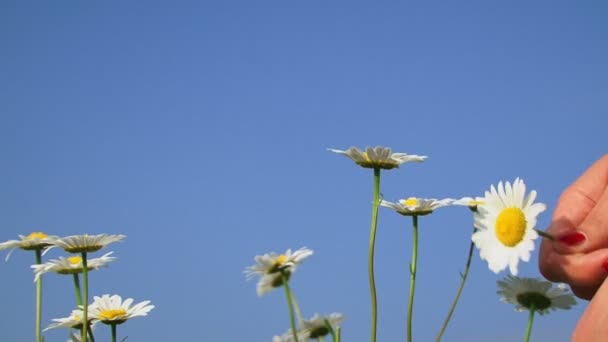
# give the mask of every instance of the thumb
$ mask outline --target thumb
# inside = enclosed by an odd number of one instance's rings
[[[583,315],[579,321],[572,336],[572,342],[596,342],[605,341],[608,334],[608,282],[605,280],[587,307]]]

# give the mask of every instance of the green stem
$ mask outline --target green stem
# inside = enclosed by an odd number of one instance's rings
[[[112,338],[112,342],[116,342],[117,340],[117,331],[116,324],[111,324],[111,330]]]
[[[452,303],[447,316],[436,338],[436,342],[440,341],[443,335],[454,312],[462,292],[469,273],[473,253],[474,249],[474,243],[471,241],[470,245],[466,264],[464,273],[461,274],[461,282],[460,284],[453,302]]]
[[[374,258],[375,240],[378,216],[380,185],[380,168],[374,168],[374,186],[373,201],[372,216],[368,257],[368,270],[371,300],[371,312],[372,316],[371,329],[371,341],[376,342],[377,314],[377,299],[375,283],[374,268]]]
[[[530,312],[528,322],[525,339],[525,342],[529,342],[530,337],[533,324],[535,309],[533,305],[532,305],[530,309],[529,308]]]
[[[84,285],[83,293],[84,297],[83,304],[83,319],[82,321],[84,326],[88,326],[88,281],[87,258],[87,252],[82,252],[81,254],[83,269],[83,287]],[[87,342],[87,329],[82,329],[81,338],[82,342]]]
[[[335,333],[335,338],[334,342],[340,342],[341,336],[341,327],[337,327]]]
[[[326,326],[329,331],[329,332],[332,337],[332,341],[335,342],[336,342],[336,333],[333,328],[329,321],[326,319],[325,318],[324,322]]]
[[[294,339],[295,342],[299,342],[298,341],[296,326],[295,321],[293,304],[292,300],[291,291],[288,284],[288,280],[287,277],[283,271],[281,271],[281,274],[283,285],[285,289],[286,299],[287,299],[290,317],[290,321],[292,332]]]
[[[407,322],[407,334],[408,342],[412,342],[412,321],[413,307],[415,287],[416,273],[417,258],[418,240],[418,215],[413,215],[413,230],[412,253],[412,260],[410,266],[410,286],[408,307]]]
[[[36,282],[36,319],[35,323],[36,335],[36,342],[42,342],[41,329],[41,323],[42,301],[42,275],[40,275]],[[42,249],[36,249],[35,252],[36,264],[38,265],[42,263]]]
[[[89,324],[87,324],[87,329],[90,340],[90,342],[95,342],[94,336],[92,330],[91,325]]]
[[[77,307],[80,307],[82,304],[82,298],[80,286],[80,282],[78,274],[73,274],[73,280],[75,291],[76,300],[77,304]]]

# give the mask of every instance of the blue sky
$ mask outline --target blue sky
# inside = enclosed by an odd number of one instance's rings
[[[134,319],[119,327],[119,335],[138,341],[269,341],[289,328],[287,309],[281,290],[258,299],[254,281],[246,281],[242,271],[259,254],[306,246],[316,251],[292,279],[292,286],[305,314],[344,312],[343,341],[367,341],[369,334],[369,301],[366,260],[372,192],[372,173],[325,149],[384,145],[397,151],[430,156],[426,162],[382,173],[382,193],[388,201],[411,196],[443,198],[480,195],[492,184],[521,177],[550,209],[539,217],[539,228],[546,227],[560,192],[607,149],[608,101],[608,5],[602,1],[568,2],[478,1],[442,3],[323,1],[31,2],[8,0],[0,3],[0,74],[1,242],[37,230],[57,235],[108,233],[128,235],[126,242],[109,246],[119,260],[108,268],[91,274],[91,294],[109,293],[151,301],[157,306],[146,318]],[[472,217],[465,208],[446,208],[421,219],[419,270],[414,322],[416,341],[434,339],[456,290],[470,240]],[[379,342],[404,340],[411,237],[410,221],[385,208],[380,212],[375,261],[379,296]],[[467,287],[444,341],[510,341],[522,338],[528,316],[497,300],[495,282],[508,273],[494,275],[476,253]],[[0,299],[7,319],[0,320],[0,340],[12,341],[33,338],[34,290],[31,253],[19,251],[0,265]],[[70,279],[50,274],[45,280],[43,323],[68,315],[74,303]],[[537,318],[533,334],[536,341],[567,341],[586,304],[581,302],[575,309]],[[521,276],[539,276],[536,251],[530,263],[520,264]],[[47,341],[64,341],[66,331],[48,331]],[[99,341],[109,338],[109,329],[99,329]],[[63,255],[51,250],[49,258]]]

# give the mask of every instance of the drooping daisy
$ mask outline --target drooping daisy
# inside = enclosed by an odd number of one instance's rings
[[[462,198],[454,200],[451,205],[466,206],[470,209],[470,210],[474,212],[477,211],[477,207],[484,204],[483,199],[484,198],[478,197],[475,198],[471,197],[462,197]]]
[[[83,272],[82,258],[79,256],[73,256],[69,257],[59,257],[59,259],[52,259],[44,264],[32,265],[30,266],[33,270],[35,274],[35,281],[43,274],[49,272],[55,272],[59,274],[77,274]],[[114,252],[109,252],[99,258],[87,259],[87,271],[96,270],[105,266],[109,263],[116,260],[116,258],[110,256]]]
[[[46,331],[50,329],[57,328],[82,329],[83,311],[80,309],[74,309],[69,317],[52,319],[53,323],[52,323],[46,328],[42,331]],[[91,322],[91,318],[89,317],[88,321],[94,324],[97,322]]]
[[[245,273],[248,279],[258,276],[260,277],[257,287],[257,293],[259,297],[275,288],[283,285],[283,276],[289,278],[296,269],[298,265],[305,259],[313,254],[313,250],[304,247],[292,253],[290,248],[283,254],[278,254],[273,252],[269,254],[259,255],[255,257],[256,264],[246,268]]]
[[[474,216],[474,224],[477,230],[472,236],[472,240],[480,252],[480,257],[488,262],[490,270],[497,273],[509,267],[510,273],[517,276],[519,260],[529,261],[530,254],[534,249],[534,240],[538,237],[538,233],[534,230],[537,222],[537,216],[546,209],[546,205],[542,203],[534,203],[536,196],[536,191],[531,191],[526,197],[526,187],[522,179],[517,178],[512,185],[508,182],[499,182],[497,189],[492,185],[490,191],[486,191],[482,200],[485,205],[479,206]]]
[[[17,248],[24,250],[44,250],[43,254],[51,248],[54,242],[57,238],[57,236],[50,236],[44,233],[40,232],[34,232],[26,236],[19,235],[20,240],[11,240],[4,242],[0,243],[0,250],[11,249],[7,255],[5,260],[8,260],[13,251]]]
[[[503,302],[515,305],[516,311],[534,310],[542,315],[558,309],[568,310],[577,304],[573,294],[569,292],[567,285],[561,283],[554,285],[553,283],[537,278],[531,278],[512,276],[510,275],[502,280],[496,281],[499,289],[497,292]]]
[[[121,297],[122,296],[106,294],[100,297],[95,295],[93,302],[89,307],[89,317],[98,320],[103,323],[111,325],[116,325],[121,324],[128,320],[128,319],[140,316],[145,316],[156,306],[152,305],[147,305],[151,302],[147,300],[131,306],[133,299],[129,298],[123,301]]]
[[[405,216],[413,216],[415,215],[420,216],[427,215],[431,213],[436,209],[444,206],[451,205],[454,200],[449,198],[440,200],[434,199],[427,199],[421,198],[411,197],[406,199],[402,199],[395,203],[383,200],[380,203],[380,205],[386,207],[394,209],[398,213]]]
[[[303,320],[301,330],[307,332],[310,339],[314,339],[325,336],[331,333],[330,328],[331,326],[331,330],[335,331],[344,319],[344,315],[339,313],[333,313],[327,316],[323,316],[316,314],[309,320]]]
[[[59,247],[63,248],[66,252],[71,253],[94,252],[99,250],[111,243],[123,240],[127,236],[123,235],[110,235],[106,234],[92,235],[85,234],[83,235],[75,235],[61,238],[56,240],[54,244]]]
[[[362,167],[366,168],[387,169],[391,169],[399,167],[402,164],[408,162],[423,162],[428,156],[409,155],[405,153],[392,153],[392,149],[384,147],[377,146],[375,147],[366,147],[366,151],[362,151],[355,147],[351,147],[346,151],[335,149],[327,149],[330,151],[347,156],[349,158]]]

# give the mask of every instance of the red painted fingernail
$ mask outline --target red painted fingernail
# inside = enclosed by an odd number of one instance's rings
[[[608,271],[608,259],[604,261],[602,265],[602,266],[607,273]]]
[[[583,233],[575,231],[562,236],[558,238],[559,241],[569,246],[574,246],[578,245],[582,243],[586,240],[586,236]]]

